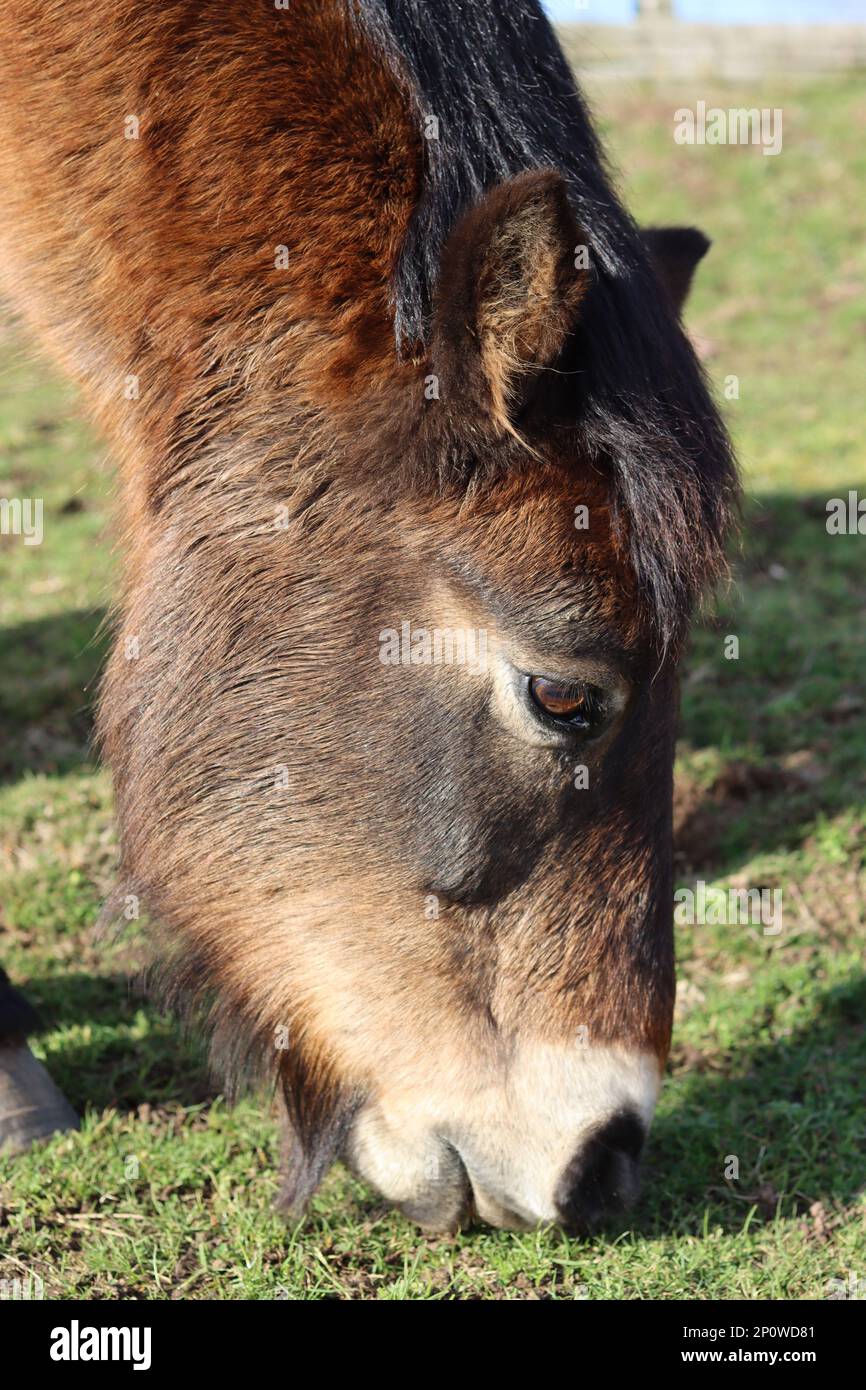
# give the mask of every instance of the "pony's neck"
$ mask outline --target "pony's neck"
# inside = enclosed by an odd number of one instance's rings
[[[0,38],[7,74],[0,93],[0,175],[6,198],[0,255],[3,285],[43,342],[81,386],[126,469],[155,473],[221,430],[232,436],[270,431],[275,411],[319,406],[368,391],[395,365],[389,282],[419,190],[422,139],[395,79],[350,18],[344,0],[317,0],[283,11],[259,5],[192,10],[185,0],[168,0],[145,13],[118,9],[113,0],[69,0],[61,8],[35,9],[27,26],[0,14]]]

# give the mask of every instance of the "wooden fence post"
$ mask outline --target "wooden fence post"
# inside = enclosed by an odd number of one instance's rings
[[[673,0],[637,0],[638,19],[674,19]]]

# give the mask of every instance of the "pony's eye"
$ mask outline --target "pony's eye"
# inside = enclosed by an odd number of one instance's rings
[[[539,676],[531,676],[529,680],[529,692],[534,703],[551,718],[579,729],[590,729],[600,722],[603,711],[599,692],[589,685],[562,682]]]

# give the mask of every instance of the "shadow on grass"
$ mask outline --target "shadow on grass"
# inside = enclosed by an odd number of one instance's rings
[[[713,1061],[722,1071],[681,1070],[665,1083],[677,1094],[672,1110],[663,1109],[655,1124],[647,1154],[642,1198],[632,1228],[645,1237],[700,1233],[705,1220],[728,1231],[741,1229],[752,1206],[758,1221],[772,1219],[778,1208],[784,1216],[807,1213],[814,1202],[850,1204],[866,1187],[866,1109],[863,1105],[863,1078],[866,1073],[866,978],[856,978],[825,993],[813,1023],[777,1040],[743,1048]],[[739,1160],[739,1180],[726,1182],[725,1168],[733,1156]]]
[[[173,1020],[159,1013],[149,1002],[135,982],[124,974],[96,975],[81,972],[30,978],[26,988],[28,1001],[37,1009],[43,1032],[61,1032],[67,1035],[52,1049],[49,1064],[52,1075],[79,1113],[87,1107],[136,1111],[142,1104],[157,1105],[163,1103],[194,1105],[213,1098],[219,1091],[209,1074],[203,1047],[183,1036]]]
[[[709,754],[720,765],[710,785],[693,780],[688,769],[678,782],[678,870],[682,874],[729,875],[757,856],[799,850],[814,831],[816,820],[866,805],[866,720],[861,676],[866,658],[866,574],[863,563],[864,536],[827,534],[827,496],[771,495],[750,501],[742,555],[736,565],[734,588],[721,597],[715,617],[695,627],[684,668],[680,751],[689,770]]]
[[[107,653],[109,638],[104,610],[74,610],[58,616],[0,630],[0,783],[15,782],[26,773],[63,774],[93,761],[90,745],[98,678]]]

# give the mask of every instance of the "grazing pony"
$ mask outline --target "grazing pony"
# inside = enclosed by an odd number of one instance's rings
[[[118,461],[124,582],[97,723],[115,787],[122,853],[112,912],[147,917],[159,997],[209,1030],[215,1062],[233,1082],[262,1072],[275,1080],[286,1111],[285,1206],[298,1213],[338,1157],[426,1228],[449,1229],[470,1218],[517,1228],[551,1220],[580,1232],[632,1194],[669,1044],[673,1002],[671,801],[678,661],[697,594],[719,574],[737,486],[730,447],[677,314],[707,240],[693,229],[638,231],[612,190],[585,107],[538,0],[267,0],[122,6],[111,0],[11,0],[2,10],[0,262],[6,294],[80,388]]]

